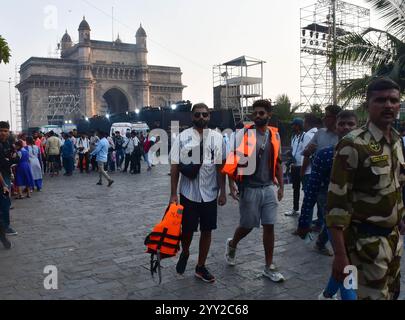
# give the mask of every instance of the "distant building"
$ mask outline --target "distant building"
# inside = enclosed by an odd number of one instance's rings
[[[21,81],[17,86],[21,94],[22,110],[22,125],[24,129],[62,123],[67,120],[72,120],[99,115],[123,113],[149,106],[153,107],[168,106],[182,99],[183,86],[181,69],[177,67],[155,66],[147,64],[147,35],[141,25],[136,34],[136,44],[123,43],[119,37],[114,42],[91,40],[91,29],[84,17],[79,27],[79,42],[75,45],[66,30],[60,44],[61,59],[32,57],[22,64],[20,70]]]

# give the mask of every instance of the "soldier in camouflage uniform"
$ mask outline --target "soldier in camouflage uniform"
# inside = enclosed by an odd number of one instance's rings
[[[338,143],[329,186],[326,221],[332,235],[335,258],[333,265],[333,277],[341,282],[345,279],[344,268],[348,265],[356,265],[358,273],[358,299],[381,299],[388,300],[397,298],[400,290],[400,261],[403,247],[399,229],[402,225],[403,211],[400,170],[404,163],[402,141],[399,135],[391,126],[398,114],[400,106],[400,93],[398,85],[389,79],[378,78],[369,85],[367,93],[367,110],[369,114],[369,121],[363,128],[353,131]]]

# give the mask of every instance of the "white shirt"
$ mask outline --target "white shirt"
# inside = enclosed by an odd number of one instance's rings
[[[74,146],[76,145],[76,138],[73,136],[71,137],[70,138]]]
[[[130,154],[134,151],[136,146],[138,146],[140,142],[138,138],[136,137],[132,138],[133,137],[129,138],[125,138],[128,139],[124,142],[123,147],[126,147],[125,152],[126,154]]]
[[[88,138],[86,138],[78,137],[76,143],[76,148],[77,148],[79,153],[82,154],[84,154],[90,151],[90,142]],[[83,147],[84,149],[81,151],[80,152],[79,148]]]
[[[298,135],[294,135],[294,136],[291,141],[292,153],[293,157],[295,160],[294,166],[302,166],[303,160],[302,152],[304,151],[303,142],[304,142],[305,134],[303,131],[302,133]]]
[[[303,151],[304,151],[311,141],[315,134],[318,130],[317,128],[312,128],[307,132],[305,133],[303,143]],[[311,164],[309,164],[305,172],[305,175],[310,174],[311,174],[311,170],[312,168]]]
[[[203,131],[206,136],[203,141],[203,153],[204,160],[198,174],[197,178],[192,180],[182,175],[181,176],[179,191],[181,195],[194,202],[211,202],[217,199],[219,190],[217,175],[217,165],[221,164],[226,158],[226,148],[221,134],[211,129],[207,129]],[[199,162],[199,152],[193,153],[191,158],[188,153],[193,149],[198,151],[201,141],[201,136],[193,127],[183,131],[174,142],[171,150],[170,157],[172,164],[179,164],[181,159],[183,163],[195,163]]]

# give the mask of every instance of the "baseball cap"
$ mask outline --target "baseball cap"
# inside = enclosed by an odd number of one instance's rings
[[[303,126],[304,122],[303,119],[299,118],[295,118],[291,121],[291,125],[296,125]]]

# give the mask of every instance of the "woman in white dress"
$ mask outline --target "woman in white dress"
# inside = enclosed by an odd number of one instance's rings
[[[28,137],[27,140],[27,146],[26,148],[29,153],[29,160],[32,173],[35,185],[37,189],[37,191],[41,191],[42,187],[42,182],[43,174],[42,176],[41,158],[41,154],[40,149],[36,146],[34,141],[32,137]]]

